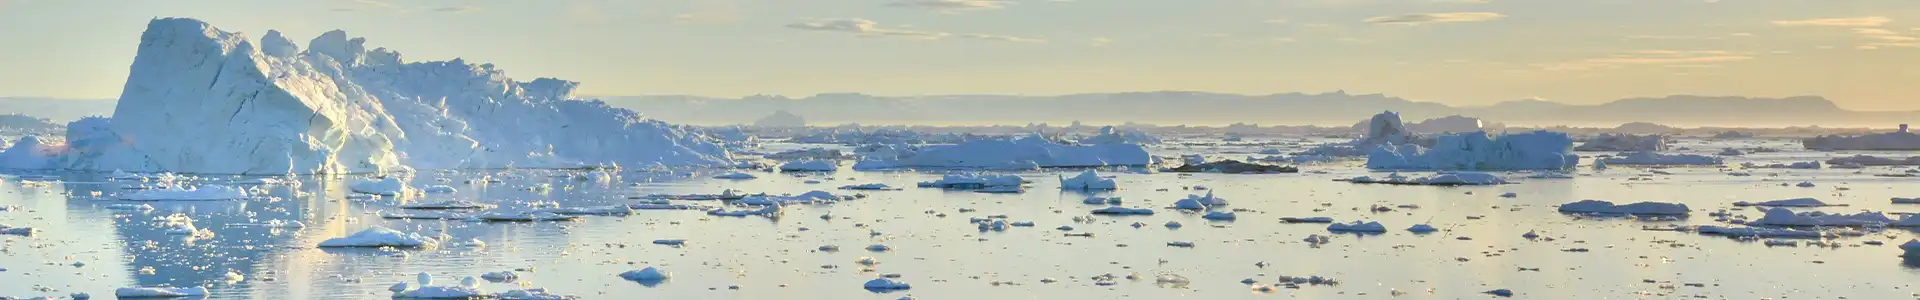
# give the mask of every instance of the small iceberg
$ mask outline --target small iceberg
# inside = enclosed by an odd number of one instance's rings
[[[838,187],[842,190],[858,190],[881,191],[897,191],[902,189],[893,187],[883,183],[871,183],[867,184],[849,185]]]
[[[1112,190],[1117,189],[1117,184],[1114,179],[1101,177],[1095,170],[1087,170],[1072,178],[1061,176],[1059,178],[1063,190]]]
[[[1419,185],[1440,186],[1463,186],[1508,184],[1508,182],[1499,176],[1487,173],[1473,172],[1446,172],[1424,177],[1406,177],[1396,173],[1383,178],[1376,178],[1369,176],[1361,176],[1347,179],[1335,180],[1359,184]]]
[[[1232,221],[1238,219],[1234,212],[1209,212],[1201,217],[1208,220],[1223,221]]]
[[[910,285],[904,282],[887,278],[876,278],[866,282],[862,287],[871,291],[885,291],[906,290],[911,288]]]
[[[761,216],[772,217],[780,215],[782,211],[782,207],[778,205],[769,205],[751,209],[736,210],[716,209],[707,211],[708,215],[719,216],[731,216],[735,217],[756,216]]]
[[[1883,226],[1896,222],[1881,213],[1875,212],[1862,212],[1854,214],[1831,214],[1823,212],[1803,212],[1797,213],[1784,208],[1772,208],[1765,211],[1765,216],[1748,224],[1756,225],[1789,226]]]
[[[619,274],[618,276],[626,280],[640,282],[658,282],[670,279],[671,273],[664,272],[654,267],[648,267],[643,269],[630,271]]]
[[[1092,205],[1117,205],[1123,203],[1122,198],[1118,197],[1090,197],[1083,200],[1082,203]]]
[[[755,179],[759,178],[756,176],[751,174],[736,172],[729,173],[715,176],[711,178],[718,179],[745,180]]]
[[[418,234],[401,232],[383,227],[375,226],[346,237],[328,239],[320,243],[318,247],[389,247],[412,248],[430,248],[438,245],[438,241]]]
[[[1117,206],[1109,207],[1091,210],[1091,214],[1102,215],[1153,215],[1154,211],[1150,209],[1140,208],[1129,208]]]
[[[1204,196],[1200,195],[1188,195],[1186,199],[1179,200],[1174,203],[1174,207],[1178,209],[1199,210],[1204,210],[1215,207],[1228,205],[1226,199],[1214,196],[1212,189]]]
[[[376,180],[364,180],[350,184],[349,188],[352,192],[382,196],[397,196],[409,193],[411,189],[400,179],[393,177],[387,177]]]
[[[838,170],[838,165],[836,161],[822,160],[803,160],[799,161],[789,162],[779,166],[778,169],[783,172],[830,172]]]
[[[1422,234],[1429,233],[1437,231],[1437,229],[1429,225],[1425,224],[1417,224],[1408,228],[1407,230],[1414,233],[1418,234]]]

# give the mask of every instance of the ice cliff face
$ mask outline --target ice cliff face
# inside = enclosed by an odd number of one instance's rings
[[[72,169],[163,171],[232,174],[379,172],[403,168],[579,167],[593,165],[713,165],[729,163],[725,150],[699,134],[596,101],[575,100],[572,94],[578,83],[550,78],[516,82],[490,64],[470,64],[463,60],[406,63],[399,53],[382,48],[366,50],[364,38],[349,38],[344,31],[330,31],[310,41],[305,52],[275,30],[262,37],[259,45],[195,19],[154,19],[146,30],[113,119],[79,120],[74,125],[109,129],[70,132],[69,141],[88,141],[69,154],[64,166]]]

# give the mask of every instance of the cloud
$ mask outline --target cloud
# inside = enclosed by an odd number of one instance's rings
[[[1395,16],[1382,16],[1365,19],[1364,22],[1376,24],[1395,24],[1416,25],[1432,23],[1477,22],[1491,21],[1506,18],[1503,14],[1488,12],[1460,12],[1456,13],[1425,13],[1407,14]]]
[[[920,39],[939,39],[952,35],[948,33],[888,28],[879,27],[878,23],[870,20],[855,18],[848,19],[834,19],[811,21],[786,25],[787,28],[816,31],[827,31],[851,33],[863,37],[900,37]]]
[[[1005,8],[1006,1],[986,0],[899,0],[884,5],[890,7],[934,10],[943,13],[955,13],[967,11],[982,10],[992,10]]]
[[[1806,19],[1802,20],[1787,20],[1773,21],[1772,24],[1780,26],[1811,26],[1834,27],[1878,27],[1892,21],[1891,19],[1877,16],[1871,16],[1867,17],[1841,18]]]
[[[1599,69],[1616,69],[1634,65],[1654,65],[1663,66],[1682,65],[1693,68],[1716,66],[1715,63],[1722,63],[1746,61],[1754,58],[1751,54],[1719,50],[1640,50],[1616,53],[1606,56],[1563,62],[1536,64],[1532,66],[1549,71],[1583,71]]]
[[[987,34],[970,33],[960,35],[961,37],[974,39],[1002,41],[1020,43],[1046,43],[1046,40],[1040,39],[1011,36]]]
[[[453,6],[451,7],[442,7],[433,9],[433,11],[437,12],[459,14],[469,13],[482,11],[479,7],[467,6]]]

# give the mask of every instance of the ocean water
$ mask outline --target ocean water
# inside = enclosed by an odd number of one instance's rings
[[[1584,167],[1574,179],[1524,179],[1525,174],[1508,174],[1516,184],[1479,187],[1363,186],[1333,180],[1369,173],[1351,163],[1305,166],[1307,173],[1259,175],[1140,173],[1106,170],[1123,189],[1103,192],[1061,191],[1055,175],[1074,175],[1078,170],[1017,172],[1032,182],[1023,194],[989,194],[914,187],[946,172],[912,171],[787,174],[757,172],[754,180],[710,179],[729,170],[625,171],[609,183],[590,180],[578,170],[476,170],[419,173],[412,185],[449,184],[460,192],[402,198],[350,199],[346,185],[365,176],[297,177],[298,185],[263,186],[271,197],[232,201],[150,202],[154,211],[108,210],[129,183],[90,173],[12,174],[0,178],[0,224],[39,229],[34,236],[0,236],[0,295],[26,297],[89,293],[97,299],[111,298],[115,288],[138,286],[207,286],[217,299],[371,299],[391,297],[388,287],[428,271],[443,285],[483,273],[522,269],[518,281],[481,283],[490,292],[535,287],[588,299],[982,299],[1484,299],[1488,290],[1509,289],[1522,299],[1908,299],[1919,293],[1920,264],[1904,262],[1897,246],[1917,235],[1897,228],[1833,240],[1839,247],[1782,246],[1683,232],[1643,230],[1648,226],[1725,225],[1706,215],[1736,202],[1810,197],[1850,206],[1795,210],[1920,212],[1920,205],[1890,204],[1891,197],[1920,197],[1920,179],[1874,176],[1905,173],[1906,169],[1750,170],[1754,176],[1729,176],[1721,168],[1669,168],[1666,175],[1624,166],[1598,172]],[[699,211],[640,211],[630,216],[588,216],[573,222],[488,223],[459,220],[390,220],[379,217],[405,203],[466,199],[509,207],[548,202],[567,207],[639,203],[634,197],[651,194],[718,193],[727,189],[779,195],[822,190],[867,197],[835,203],[788,206],[780,217],[715,217]],[[421,250],[319,249],[317,243],[376,225],[463,241],[480,240],[486,247],[445,246]],[[1666,220],[1590,217],[1555,213],[1556,205],[1582,200],[1685,202],[1695,210],[1690,219]],[[1185,196],[1209,192],[1228,200],[1238,220],[1222,222],[1167,208]],[[1324,224],[1286,224],[1280,217],[1324,217],[1381,222],[1390,232],[1375,235],[1331,234]],[[1089,196],[1120,196],[1128,207],[1154,208],[1152,216],[1090,216]],[[1729,163],[1805,161],[1846,154],[1787,151],[1732,158]],[[170,234],[153,220],[177,213],[192,217],[211,237]],[[648,285],[622,280],[617,274],[647,266],[673,273],[669,281]],[[885,274],[912,285],[911,290],[876,292],[863,289],[862,283]],[[1036,225],[982,232],[968,218],[991,216]],[[1338,285],[1274,286],[1282,275],[1336,277]],[[883,182],[903,191],[842,191],[838,186]],[[306,227],[287,229],[238,226],[272,220],[299,221]],[[1695,142],[1696,151],[1778,142]],[[1255,149],[1187,148],[1179,151],[1237,156]],[[1415,235],[1404,228],[1427,223],[1442,231]],[[1312,234],[1331,236],[1331,242],[1315,247],[1302,240]],[[1757,220],[1758,209],[1733,209],[1732,214]],[[686,239],[685,246],[655,245],[656,239]],[[1106,273],[1119,279],[1101,286],[1091,278]],[[1185,283],[1155,282],[1165,274],[1186,278]],[[886,253],[864,250],[875,243],[894,248]],[[215,177],[195,181],[218,184],[235,178]],[[855,262],[865,256],[880,262],[870,267]],[[1167,246],[1171,242],[1192,242],[1191,248]],[[1369,210],[1375,206],[1397,207],[1386,213]],[[1522,239],[1531,230],[1547,238]],[[246,279],[228,281],[229,271]]]

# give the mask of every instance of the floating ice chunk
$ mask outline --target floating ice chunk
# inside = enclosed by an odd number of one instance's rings
[[[1154,211],[1150,209],[1140,208],[1129,208],[1117,206],[1109,207],[1091,210],[1091,214],[1110,215],[1153,215]]]
[[[1796,162],[1788,164],[1780,164],[1778,163],[1763,165],[1756,164],[1751,162],[1743,163],[1741,166],[1748,169],[1822,169],[1822,164],[1816,160],[1811,162]]]
[[[1796,186],[1804,188],[1809,188],[1817,186],[1813,183],[1809,182],[1802,182],[1796,185]]]
[[[1237,219],[1237,218],[1234,212],[1209,212],[1201,217],[1208,220],[1225,221],[1232,221]]]
[[[1817,150],[1888,150],[1895,151],[1920,150],[1920,135],[1907,131],[1903,125],[1902,130],[1894,132],[1868,134],[1856,136],[1841,136],[1837,135],[1816,137],[1802,140],[1803,146],[1808,149]]]
[[[849,185],[838,187],[842,190],[862,190],[885,191],[894,191],[901,190],[900,188],[896,188],[883,183],[869,183],[867,184]]]
[[[492,222],[531,222],[554,221],[569,221],[578,219],[578,216],[557,214],[541,211],[490,211],[474,215],[473,219],[481,221]]]
[[[1500,195],[1500,197],[1505,198],[1517,198],[1518,194],[1511,192],[1510,192]]]
[[[1701,234],[1717,235],[1729,237],[1748,237],[1771,238],[1822,238],[1822,232],[1787,228],[1743,227],[1699,226],[1694,230]]]
[[[863,288],[868,290],[879,291],[905,290],[911,288],[909,284],[901,281],[887,278],[875,278],[863,284]]]
[[[1902,198],[1896,197],[1891,199],[1891,203],[1896,204],[1920,204],[1920,198]]]
[[[120,204],[113,204],[105,206],[106,209],[117,210],[149,211],[153,210],[154,208],[147,204],[127,204],[124,203]]]
[[[778,169],[783,172],[830,172],[838,170],[838,166],[836,161],[822,160],[804,160],[785,163],[779,166]]]
[[[1914,239],[1902,244],[1901,243],[1900,247],[1904,252],[1904,256],[1914,259],[1920,259],[1920,239]]]
[[[120,199],[130,201],[198,201],[229,200],[249,198],[248,193],[245,189],[221,185],[202,185],[194,188],[179,188],[175,187],[143,190],[124,195]]]
[[[498,295],[500,299],[505,300],[559,300],[578,299],[569,295],[562,295],[552,294],[544,289],[538,288],[533,289],[511,290]]]
[[[1584,200],[1559,206],[1558,211],[1565,213],[1621,214],[1642,215],[1687,215],[1690,211],[1685,204],[1671,203],[1643,202],[1621,205],[1616,205],[1609,201],[1595,200]]]
[[[1692,166],[1723,165],[1722,158],[1709,156],[1686,154],[1665,154],[1642,151],[1626,153],[1624,156],[1620,156],[1599,160],[1608,165],[1656,165],[1679,166]]]
[[[369,194],[383,196],[397,196],[409,193],[411,189],[401,180],[394,177],[388,177],[386,178],[371,180],[362,180],[349,185],[350,190],[357,193]]]
[[[1536,230],[1531,230],[1521,236],[1523,237],[1522,238],[1530,240],[1536,239],[1540,237]]]
[[[4,225],[0,225],[0,235],[32,236],[39,232],[37,229],[30,227],[12,227]]]
[[[494,272],[483,273],[479,278],[494,282],[504,282],[517,280],[519,278],[519,274],[513,271],[500,271]]]
[[[660,270],[654,267],[648,267],[643,269],[630,271],[619,274],[619,277],[629,281],[648,282],[654,282],[663,281],[670,278],[672,274]]]
[[[1378,233],[1383,233],[1387,231],[1385,226],[1377,222],[1369,222],[1355,221],[1351,223],[1338,223],[1332,224],[1327,227],[1327,231],[1338,232],[1355,232]]]
[[[329,239],[320,243],[318,247],[395,247],[408,248],[433,247],[438,245],[438,241],[418,234],[401,232],[383,227],[373,226],[347,237]]]
[[[782,214],[782,207],[778,205],[769,205],[752,209],[736,210],[715,209],[707,211],[708,215],[720,216],[732,216],[736,217],[753,216],[763,216],[772,217]]]
[[[842,196],[823,191],[813,191],[793,196],[772,196],[768,195],[748,196],[739,200],[734,204],[741,205],[757,206],[772,205],[808,204],[813,203],[828,203],[845,200],[853,200],[856,196]]]
[[[394,294],[394,298],[407,299],[474,299],[489,296],[486,292],[476,287],[466,286],[423,286],[419,288]]]
[[[1805,212],[1797,213],[1784,208],[1772,208],[1767,210],[1762,218],[1748,223],[1757,225],[1792,226],[1883,226],[1895,222],[1883,214],[1876,212],[1862,212],[1850,215],[1836,214],[1830,214],[1822,212]]]
[[[1909,157],[1904,159],[1879,157],[1867,155],[1858,155],[1850,157],[1844,157],[1829,159],[1826,163],[1840,169],[1840,166],[1848,166],[1852,168],[1856,168],[1866,166],[1920,166],[1920,156]]]
[[[1512,297],[1515,293],[1508,289],[1496,289],[1494,290],[1486,291],[1484,293],[1496,296],[1503,297]]]
[[[1083,204],[1096,205],[1117,205],[1123,202],[1121,197],[1090,197],[1083,200]]]
[[[1311,234],[1302,241],[1315,245],[1325,244],[1329,242],[1329,238],[1327,236],[1323,236],[1315,234]]]
[[[893,250],[891,247],[883,244],[877,244],[867,247],[866,250],[875,252],[885,252]]]
[[[737,172],[732,172],[730,173],[714,176],[711,178],[718,179],[731,179],[740,180],[757,179],[758,177],[754,175],[745,173]]]
[[[1063,176],[1059,177],[1061,183],[1062,189],[1073,190],[1110,190],[1117,189],[1117,184],[1114,179],[1101,177],[1095,170],[1087,170],[1074,177],[1070,178]]]
[[[192,297],[204,297],[209,295],[206,288],[197,286],[188,288],[168,287],[146,287],[124,288],[117,289],[115,293],[116,297],[124,299],[131,298],[169,298]]]
[[[1194,247],[1194,243],[1187,241],[1174,241],[1166,243],[1168,246],[1186,248],[1190,248]]]
[[[445,185],[430,185],[420,189],[423,193],[438,194],[446,194],[455,193],[459,190],[453,187]]]
[[[1189,195],[1184,199],[1176,201],[1174,205],[1177,209],[1204,210],[1215,207],[1228,205],[1226,199],[1214,196],[1213,192],[1210,189],[1209,192],[1203,196],[1201,195]]]
[[[1408,228],[1407,230],[1414,233],[1419,234],[1430,233],[1438,230],[1430,225],[1424,224],[1417,224]]]
[[[1733,203],[1732,205],[1744,207],[1749,206],[1772,207],[1814,207],[1837,206],[1846,206],[1840,205],[1828,204],[1817,199],[1813,198],[1797,198],[1793,199],[1766,201],[1757,203],[1742,201]]]
[[[1343,180],[1351,183],[1370,184],[1417,185],[1452,186],[1475,185],[1496,185],[1509,183],[1504,179],[1494,174],[1474,172],[1447,172],[1435,174],[1431,176],[1412,178],[1395,173],[1383,178],[1374,178],[1370,176],[1361,176]]]
[[[587,215],[610,216],[621,216],[630,215],[634,213],[633,209],[624,205],[611,205],[609,206],[579,207],[565,207],[540,209],[531,211],[535,213],[548,213],[562,215]]]

